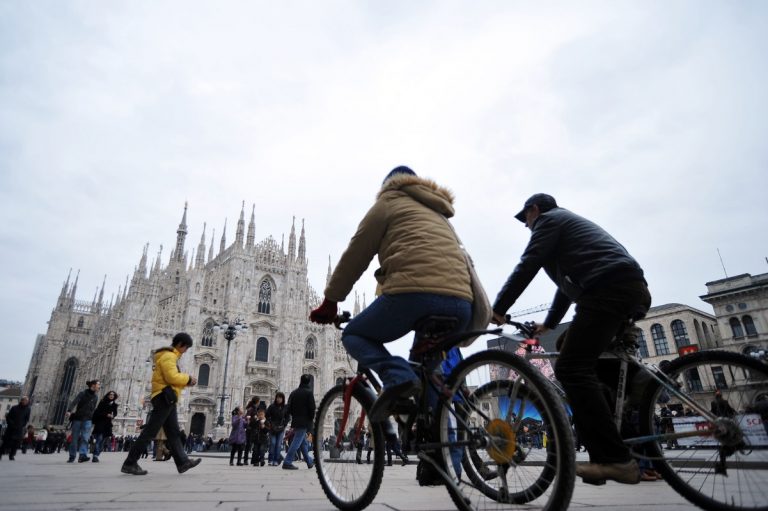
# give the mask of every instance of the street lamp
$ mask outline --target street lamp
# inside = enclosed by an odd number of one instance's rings
[[[224,406],[228,364],[228,360],[231,341],[235,338],[238,332],[247,330],[248,328],[247,324],[239,318],[236,318],[234,322],[230,322],[225,319],[220,323],[215,323],[213,327],[214,332],[218,333],[222,329],[224,337],[227,341],[227,346],[223,379],[222,390],[220,397],[220,408],[217,422],[218,426],[224,426]]]

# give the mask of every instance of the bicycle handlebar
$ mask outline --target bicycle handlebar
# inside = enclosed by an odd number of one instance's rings
[[[511,317],[508,313],[505,317],[505,323],[509,325],[513,326],[519,330],[528,338],[533,338],[535,329],[535,322],[526,322],[522,323],[516,322],[511,320]]]
[[[340,326],[344,323],[348,323],[351,319],[351,313],[348,311],[344,311],[340,314],[339,314],[334,318],[333,323],[336,328],[340,330],[344,329]]]

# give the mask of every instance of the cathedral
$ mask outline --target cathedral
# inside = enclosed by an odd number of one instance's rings
[[[227,426],[232,408],[246,403],[253,395],[271,403],[277,390],[287,394],[298,386],[300,374],[311,374],[316,399],[356,368],[342,347],[340,332],[332,326],[316,325],[307,320],[310,310],[318,305],[321,298],[308,282],[304,223],[297,243],[295,225],[291,227],[287,250],[271,236],[255,243],[255,215],[252,211],[246,234],[244,204],[239,216],[234,243],[226,245],[226,222],[217,253],[214,249],[214,233],[206,250],[205,229],[196,250],[189,259],[185,248],[187,232],[187,208],[186,203],[173,250],[166,265],[161,262],[162,249],[149,265],[146,245],[132,277],[108,304],[104,299],[104,283],[92,301],[77,299],[78,272],[72,284],[68,275],[52,312],[46,334],[38,336],[23,389],[33,402],[31,422],[35,426],[64,424],[67,407],[78,391],[85,389],[85,381],[96,378],[102,382],[100,396],[113,389],[119,396],[119,414],[114,420],[114,435],[136,435],[151,408],[150,389],[153,350],[170,344],[173,335],[183,330],[193,336],[195,344],[180,360],[180,369],[197,377],[199,383],[184,392],[178,406],[180,425],[188,432],[217,437],[226,433],[226,428],[217,427],[221,417]],[[231,324],[238,320],[248,326],[229,341],[214,326],[227,320]],[[361,309],[356,298],[355,313]]]

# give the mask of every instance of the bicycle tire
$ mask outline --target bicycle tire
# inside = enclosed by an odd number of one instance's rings
[[[441,461],[453,483],[446,486],[457,508],[469,510],[503,509],[535,501],[544,511],[560,511],[568,508],[575,484],[575,453],[572,434],[565,410],[549,381],[524,359],[512,354],[494,350],[481,352],[469,357],[454,368],[446,384],[447,392],[453,397],[441,401],[438,424],[441,447]],[[548,445],[542,449],[530,448],[524,457],[519,448],[525,441],[526,433],[537,425],[548,433]],[[493,467],[496,472],[484,473],[482,468]],[[460,469],[457,461],[461,455]]]
[[[373,437],[373,461],[369,463],[357,458],[357,448],[347,452],[342,443],[342,450],[337,453],[333,449],[324,450],[321,439],[327,438],[332,432],[336,437],[339,433],[336,419],[343,409],[344,385],[336,385],[327,392],[321,401],[316,414],[314,429],[314,436],[317,440],[314,444],[315,467],[322,488],[329,501],[342,511],[359,511],[369,506],[376,496],[381,485],[384,469],[384,435],[380,424],[371,422],[366,418],[375,397],[359,384],[353,389],[350,406],[349,420],[346,426],[347,430],[355,426],[355,421],[359,416],[360,410],[365,410],[366,416],[363,434],[369,429]]]
[[[711,422],[704,417],[686,416],[668,419],[674,431],[680,433],[683,428],[705,432],[705,434],[674,440],[678,447],[669,443],[666,450],[659,441],[643,444],[654,463],[654,467],[679,494],[694,504],[708,511],[768,511],[768,445],[756,445],[766,442],[749,430],[749,423],[755,421],[755,415],[738,413],[731,417],[720,417]],[[740,353],[712,350],[686,355],[672,361],[663,371],[674,382],[677,389],[708,411],[716,390],[720,389],[735,411],[742,412],[749,409],[758,396],[768,399],[768,365]],[[681,401],[656,382],[646,392],[641,407],[641,435],[657,435],[656,409],[663,404],[675,406]],[[713,424],[721,424],[721,433],[712,434],[704,431]]]

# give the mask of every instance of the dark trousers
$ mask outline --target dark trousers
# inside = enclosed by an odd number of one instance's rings
[[[146,453],[149,443],[155,438],[161,427],[164,429],[167,438],[166,446],[170,451],[177,468],[187,462],[188,458],[181,442],[176,405],[168,405],[161,393],[151,399],[153,408],[148,421],[142,430],[139,436],[132,445],[124,464],[129,465],[136,464],[140,456]]]
[[[3,443],[0,449],[0,457],[6,453],[9,455],[9,459],[14,459],[15,456],[21,442],[20,441],[18,435],[14,432],[10,432],[6,430],[5,434],[3,436]]]
[[[268,438],[260,440],[258,437],[254,439],[253,445],[252,464],[254,465],[264,462],[264,456],[268,449],[269,445]]]
[[[612,283],[586,293],[577,301],[576,312],[568,331],[555,367],[555,375],[564,388],[572,409],[574,422],[579,437],[589,452],[591,463],[621,463],[631,460],[630,451],[624,444],[613,419],[612,409],[602,390],[602,385],[597,376],[596,369],[598,358],[621,328],[623,322],[636,313],[647,311],[650,306],[651,298],[646,285],[643,281]]]
[[[246,430],[246,443],[244,449],[244,458],[243,463],[248,464],[249,460],[249,455],[253,449],[254,454],[255,453],[254,438],[256,433],[250,430]]]
[[[234,443],[231,444],[230,457],[230,464],[233,464],[235,454],[237,454],[237,464],[240,465],[242,464],[242,457],[244,444],[239,444]],[[246,455],[247,457],[247,452]]]

